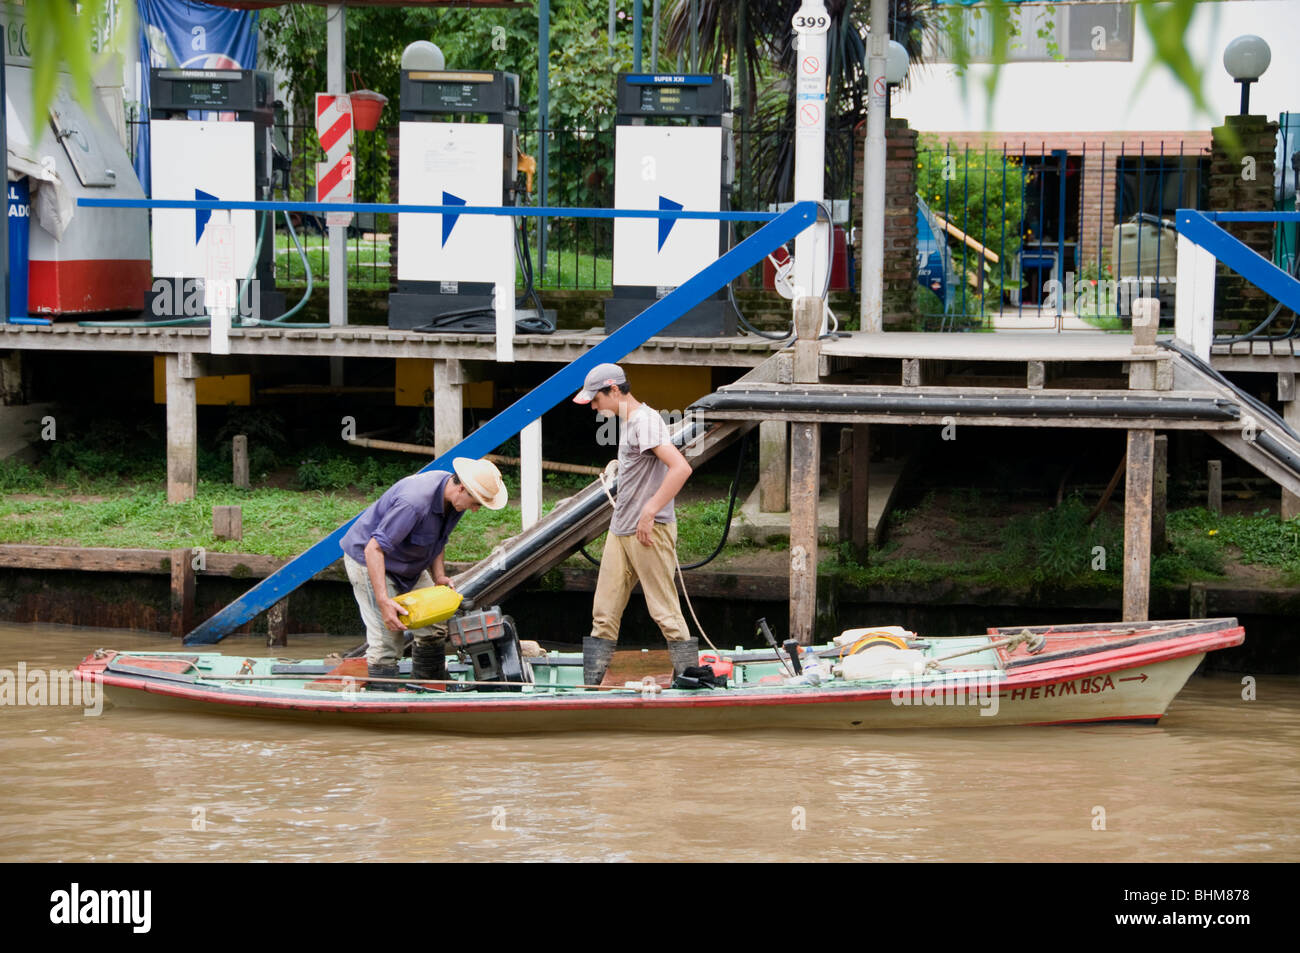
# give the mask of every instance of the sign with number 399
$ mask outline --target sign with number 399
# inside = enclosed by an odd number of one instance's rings
[[[792,18],[792,25],[795,33],[824,34],[829,30],[830,19],[821,3],[810,3],[806,2]]]

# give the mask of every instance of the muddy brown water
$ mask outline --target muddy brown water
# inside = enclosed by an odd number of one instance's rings
[[[1243,700],[1242,675],[1194,676],[1157,727],[1113,725],[856,733],[779,731],[679,735],[618,733],[481,737],[304,725],[266,720],[107,709],[87,717],[79,707],[0,707],[0,861],[688,860],[1277,861],[1300,859],[1300,677],[1259,676],[1253,701]],[[25,663],[28,669],[69,669],[96,647],[175,649],[177,644],[153,634],[0,623],[0,677]],[[307,658],[352,646],[354,639],[298,639],[286,653]],[[277,654],[250,640],[231,639],[220,650],[254,656]]]

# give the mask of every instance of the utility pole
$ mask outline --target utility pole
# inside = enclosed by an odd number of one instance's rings
[[[864,146],[862,259],[863,267],[860,309],[860,328],[867,332],[883,332],[883,288],[884,222],[886,152],[886,106],[888,94],[886,67],[889,37],[887,0],[871,0],[868,48],[868,76],[869,88],[867,130]]]
[[[827,36],[830,20],[822,0],[806,0],[793,17],[792,25],[796,35],[796,111],[794,201],[823,202],[824,196],[826,105],[826,68]],[[827,274],[827,251],[830,239],[829,222],[820,221],[796,237],[794,260],[795,306],[802,296],[820,296]]]

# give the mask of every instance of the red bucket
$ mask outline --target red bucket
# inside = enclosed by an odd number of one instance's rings
[[[388,100],[383,94],[370,90],[353,90],[349,95],[352,107],[354,127],[359,130],[366,131],[372,131],[376,129],[382,111]]]

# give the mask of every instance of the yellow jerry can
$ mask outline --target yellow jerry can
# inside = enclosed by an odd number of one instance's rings
[[[463,596],[448,586],[434,586],[414,590],[395,597],[394,601],[405,608],[405,612],[401,614],[402,621],[410,628],[421,628],[429,625],[446,621],[459,609]]]

